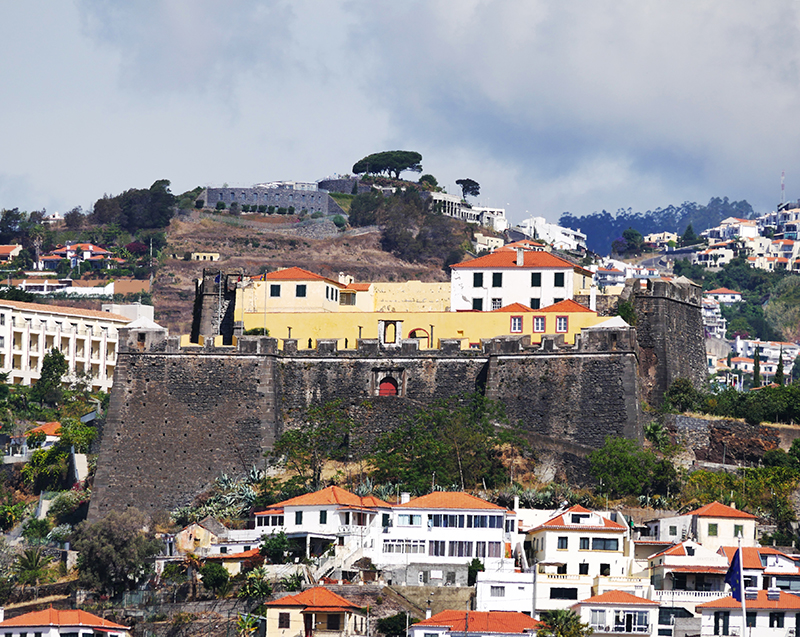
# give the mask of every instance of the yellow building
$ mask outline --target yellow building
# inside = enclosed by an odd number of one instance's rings
[[[438,349],[440,339],[460,339],[462,349],[479,347],[481,340],[507,335],[530,335],[532,344],[540,342],[543,335],[563,335],[566,343],[573,344],[581,329],[596,325],[606,319],[571,300],[566,300],[537,311],[520,304],[514,304],[489,312],[472,311],[335,313],[321,312],[278,312],[272,313],[236,311],[235,320],[242,321],[244,330],[264,327],[265,321],[270,336],[280,339],[297,339],[299,349],[313,349],[318,339],[338,339],[338,349],[356,349],[358,339],[376,339],[383,345],[398,345],[402,339],[418,339],[420,349]]]
[[[289,595],[266,603],[266,635],[273,637],[302,637],[318,633],[331,637],[350,635],[367,635],[367,615],[360,607],[339,595],[323,587],[314,587],[294,595]]]

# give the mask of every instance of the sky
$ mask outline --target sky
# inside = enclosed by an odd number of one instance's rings
[[[65,212],[78,205],[88,210],[98,198],[168,178],[175,194],[200,186],[245,186],[273,180],[313,181],[349,172],[356,161],[373,152],[397,149],[420,151],[424,173],[433,174],[449,193],[459,192],[454,180],[469,177],[481,184],[480,204],[505,207],[512,224],[534,215],[556,221],[565,210],[577,215],[628,208],[644,210],[719,196],[748,200],[759,213],[772,210],[781,199],[781,173],[785,170],[786,200],[800,200],[800,1],[753,1],[541,0],[264,0],[27,0],[0,4],[0,207]]]

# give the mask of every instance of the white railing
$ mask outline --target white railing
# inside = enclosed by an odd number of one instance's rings
[[[725,596],[724,591],[700,591],[678,590],[653,590],[653,600],[660,602],[671,602],[673,601],[678,603],[693,602],[701,603],[714,600],[719,599]]]
[[[594,633],[605,633],[632,634],[645,633],[650,634],[652,631],[652,626],[648,625],[641,625],[633,626],[629,629],[624,625],[599,625],[591,624]]]

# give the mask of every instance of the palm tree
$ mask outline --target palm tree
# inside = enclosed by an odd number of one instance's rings
[[[192,601],[196,601],[198,575],[199,571],[202,566],[202,561],[197,555],[190,553],[184,557],[184,562],[183,562],[187,569],[191,584],[191,597]]]
[[[35,586],[35,597],[38,598],[38,587],[40,582],[47,574],[47,566],[52,560],[52,558],[43,554],[41,547],[27,549],[18,557],[13,566],[14,573],[16,574],[18,580],[24,587],[26,584]]]
[[[541,616],[541,620],[544,626],[538,630],[538,634],[542,637],[585,637],[593,633],[593,629],[587,624],[582,623],[578,614],[571,610],[561,609],[543,612]]]

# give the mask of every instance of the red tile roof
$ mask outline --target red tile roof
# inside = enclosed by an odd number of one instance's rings
[[[665,570],[673,572],[698,573],[723,574],[722,575],[726,574],[728,569],[725,567],[701,566],[671,566],[665,565]]]
[[[9,257],[11,253],[21,247],[18,245],[0,245],[0,257]]]
[[[750,514],[728,506],[715,501],[698,509],[684,514],[688,516],[708,517],[727,518],[756,519],[756,516]]]
[[[547,252],[527,250],[523,252],[524,266],[517,266],[517,254],[515,250],[498,250],[493,253],[451,266],[456,269],[471,268],[490,268],[494,269],[503,268],[516,268],[520,267],[536,269],[545,268],[574,269],[579,267],[572,263]]]
[[[491,311],[496,312],[506,312],[510,313],[521,312],[535,312],[531,308],[520,303],[514,303]]]
[[[485,509],[494,510],[498,512],[507,511],[504,507],[488,502],[482,499],[463,492],[433,492],[433,493],[413,499],[407,503],[395,505],[398,508],[448,509],[466,509],[464,510]]]
[[[22,310],[47,313],[53,313],[68,316],[79,316],[105,319],[115,321],[122,321],[127,323],[131,321],[129,318],[119,315],[107,312],[48,304],[30,303],[7,300],[0,300],[0,307],[7,307]]]
[[[307,280],[324,281],[329,283],[338,287],[345,287],[338,282],[298,267],[291,267],[266,274],[266,280],[285,280],[289,281],[300,280]]]
[[[490,611],[484,612],[478,611],[446,610],[413,625],[417,626],[445,627],[453,631],[461,632],[496,633],[517,633],[522,634],[532,629],[536,629],[542,626],[540,622],[521,612],[507,611]]]
[[[571,524],[566,522],[566,516],[575,513],[591,513],[591,511],[579,505],[575,505],[562,513],[554,517],[532,530],[545,529],[567,529],[579,531],[591,530],[624,531],[628,527],[601,516],[602,525]]]
[[[324,587],[314,587],[297,594],[283,597],[266,603],[267,606],[283,607],[287,606],[312,607],[319,609],[322,613],[324,608],[344,609],[349,611],[360,610],[360,607],[350,602],[341,596]]]
[[[761,560],[761,555],[767,555],[771,554],[784,555],[787,559],[791,559],[782,552],[770,547],[742,547],[742,564],[744,569],[764,570]],[[726,557],[730,564],[738,547],[729,547],[720,547],[719,552]]]
[[[369,291],[371,283],[350,283],[344,288],[348,290],[359,291]]]
[[[627,592],[616,590],[611,590],[599,595],[593,596],[574,605],[572,607],[582,604],[610,604],[639,605],[658,606],[659,602],[642,598]]]
[[[0,622],[0,628],[49,626],[70,627],[89,627],[108,630],[121,631],[128,631],[128,627],[112,622],[82,610],[58,610],[51,608],[43,610],[31,612]]]
[[[284,508],[288,506],[312,506],[327,505],[352,506],[361,508],[368,507],[391,508],[390,504],[373,496],[360,497],[336,486],[331,486],[316,492],[299,496],[276,504],[266,510],[254,513],[258,515],[263,514],[273,514],[275,508]]]
[[[27,432],[26,435],[36,432],[44,432],[46,436],[60,436],[60,432],[61,426],[60,422],[48,422],[34,428]]]
[[[217,560],[242,560],[252,558],[260,554],[260,548],[257,547],[249,550],[236,553],[230,553],[209,555],[204,559]]]
[[[721,287],[723,288],[719,288],[712,290],[706,291],[705,294],[728,294],[741,295],[741,293],[727,288]]]
[[[597,314],[594,311],[570,299],[567,299],[538,310],[538,312],[555,313],[564,313],[585,312]]]
[[[800,610],[800,597],[781,591],[778,600],[768,600],[767,595],[768,591],[762,590],[757,590],[757,600],[746,599],[745,603],[748,610]],[[731,596],[697,605],[696,609],[728,609],[730,608],[741,609],[742,603],[736,600]]]

